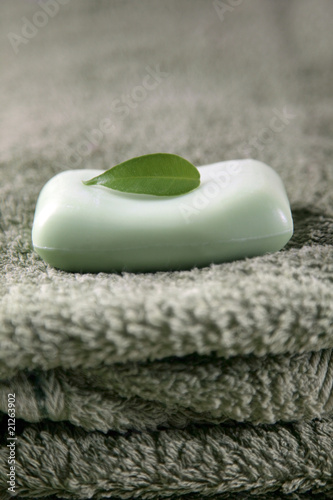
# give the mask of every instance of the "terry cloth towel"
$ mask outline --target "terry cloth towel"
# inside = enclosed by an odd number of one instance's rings
[[[1,0],[1,64],[0,207],[1,211],[0,366],[1,441],[0,446],[0,499],[12,498],[7,481],[13,477],[16,498],[79,499],[267,499],[333,499],[333,288],[332,284],[333,156],[332,2],[328,0],[254,0],[247,2],[192,0],[93,1],[83,0],[34,2]],[[38,192],[53,175],[69,168],[107,168],[131,157],[160,151],[179,154],[197,165],[250,156],[270,164],[282,177],[291,202],[296,234],[282,251],[269,255],[180,272],[101,274],[66,273],[49,267],[31,249],[31,229]],[[15,465],[9,469],[8,394],[15,394]]]

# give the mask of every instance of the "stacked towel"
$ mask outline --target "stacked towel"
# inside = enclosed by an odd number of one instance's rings
[[[0,23],[3,36],[0,112],[4,126],[0,138],[0,401],[1,437],[0,498],[95,499],[278,499],[333,499],[333,171],[332,2],[326,0],[237,2],[194,0],[142,0],[137,6],[128,1],[15,2],[5,1]],[[47,266],[31,248],[31,227],[39,189],[56,173],[71,168],[108,168],[131,157],[160,151],[179,154],[197,165],[250,156],[270,164],[282,177],[291,202],[296,234],[282,251],[269,255],[180,272],[97,274],[66,273]],[[9,404],[14,399],[16,441],[9,440]],[[10,441],[15,458],[10,470]],[[108,132],[102,130],[102,121],[108,124]],[[12,478],[15,492],[8,490]]]

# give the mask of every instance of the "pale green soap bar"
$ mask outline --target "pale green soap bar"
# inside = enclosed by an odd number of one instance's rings
[[[293,234],[293,223],[288,199],[282,181],[275,171],[263,163],[253,160],[235,160],[198,167],[201,175],[201,184],[197,189],[184,195],[169,197],[121,193],[102,186],[86,186],[82,182],[103,173],[99,170],[69,170],[54,176],[42,189],[37,202],[32,233],[34,250],[50,265],[68,271],[94,272],[103,271],[151,271],[185,269],[278,251],[283,248]]]

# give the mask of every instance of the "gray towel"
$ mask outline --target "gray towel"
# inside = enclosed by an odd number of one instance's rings
[[[177,0],[106,1],[52,0],[37,2],[2,0],[1,38],[0,233],[1,258],[0,291],[0,499],[12,498],[7,481],[15,476],[15,494],[18,498],[77,499],[150,499],[257,498],[292,499],[333,498],[333,248],[333,103],[332,28],[333,3],[329,0],[251,0]],[[251,156],[272,166],[281,175],[290,199],[296,233],[282,252],[181,272],[98,274],[65,273],[47,266],[32,250],[31,231],[37,195],[46,181],[58,172],[72,168],[106,169],[131,157],[160,151],[178,154],[198,165]],[[8,394],[15,394],[15,442],[8,439]],[[14,442],[15,466],[10,471],[8,442]]]

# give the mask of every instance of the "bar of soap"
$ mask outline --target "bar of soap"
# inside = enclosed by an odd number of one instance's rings
[[[215,163],[199,167],[202,182],[196,190],[180,196],[164,197],[119,192],[102,186],[86,186],[81,182],[103,173],[99,170],[71,170],[63,172],[50,179],[40,192],[36,207],[32,232],[32,240],[35,251],[50,265],[63,270],[76,272],[151,271],[184,269],[264,254],[282,249],[293,234],[293,223],[288,199],[281,179],[273,169],[259,161],[247,159]]]

